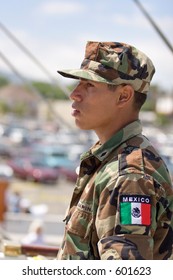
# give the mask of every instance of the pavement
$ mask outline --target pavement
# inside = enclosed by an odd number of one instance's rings
[[[71,196],[75,185],[75,183],[68,182],[68,181],[64,179],[60,179],[56,184],[44,184],[32,182],[28,182],[14,179],[10,184],[9,187],[9,191],[11,192],[18,191],[23,199],[28,199],[29,203],[30,201],[31,206],[42,205],[47,205],[48,211],[49,214],[62,215],[64,215],[67,207],[70,201]]]
[[[0,225],[7,238],[14,241],[20,241],[28,232],[30,224],[35,220],[40,219],[43,221],[44,235],[47,245],[52,245],[59,246],[62,240],[64,229],[64,223],[63,221],[67,207],[68,207],[73,190],[75,184],[67,181],[65,179],[59,180],[58,184],[52,185],[48,185],[37,183],[24,181],[15,179],[9,185],[9,193],[16,191],[20,192],[22,198],[27,199],[30,203],[31,213],[18,213],[6,212],[4,216],[4,222]]]

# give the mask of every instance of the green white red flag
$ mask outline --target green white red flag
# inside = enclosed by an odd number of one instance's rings
[[[150,196],[140,195],[121,195],[120,198],[120,223],[126,225],[150,225],[151,223],[151,200]]]

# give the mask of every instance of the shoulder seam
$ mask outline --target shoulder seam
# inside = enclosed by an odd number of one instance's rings
[[[129,147],[125,147],[118,156],[119,172],[119,176],[124,175],[132,172],[134,173],[143,174],[143,175],[145,174],[144,169],[143,156],[142,151],[139,147],[129,146],[131,147],[127,146]]]

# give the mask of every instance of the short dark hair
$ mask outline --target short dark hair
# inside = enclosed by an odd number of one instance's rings
[[[118,85],[111,84],[107,84],[109,90],[111,91],[115,91],[118,86]]]
[[[143,105],[145,102],[147,98],[147,94],[146,94],[139,92],[135,91],[134,94],[134,107],[135,109],[140,110]]]
[[[140,110],[143,105],[145,102],[147,98],[147,94],[145,94],[140,92],[134,91],[134,109],[139,110]],[[118,86],[119,85],[108,84],[108,89],[112,91],[115,91]],[[127,84],[122,84],[122,86],[124,86]]]

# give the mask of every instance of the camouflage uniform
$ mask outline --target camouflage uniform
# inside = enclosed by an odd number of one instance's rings
[[[142,52],[135,47],[125,43],[113,42],[97,42],[89,41],[86,46],[85,57],[81,65],[81,69],[63,70],[58,70],[58,73],[68,78],[92,80],[92,81],[115,85],[126,84],[132,85],[135,91],[146,94],[149,90],[150,82],[155,72],[154,66],[151,60]]]
[[[142,128],[139,121],[134,121],[118,132],[112,138],[102,145],[98,143],[82,156],[79,175],[71,202],[69,211],[66,217],[66,226],[63,243],[58,255],[58,259],[83,260],[99,259],[114,260],[153,260],[172,259],[173,237],[173,192],[171,180],[167,169],[163,161],[147,139],[142,134]]]
[[[170,177],[167,168],[161,158],[149,142],[142,134],[142,128],[139,121],[135,121],[123,128],[102,145],[98,142],[91,150],[82,156],[79,175],[66,219],[66,228],[63,243],[58,255],[58,259],[108,259],[124,260],[141,259],[172,259],[173,235],[173,191]],[[114,85],[130,84],[138,94],[147,94],[155,69],[151,60],[142,52],[129,44],[118,42],[95,42],[89,41],[86,46],[85,56],[80,69],[62,70],[57,72],[68,78],[89,80]]]

